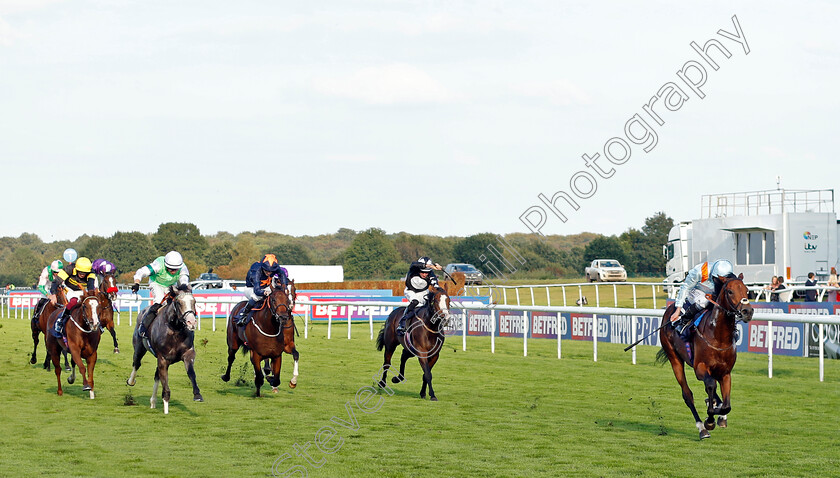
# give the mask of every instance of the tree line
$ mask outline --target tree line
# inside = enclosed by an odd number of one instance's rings
[[[368,280],[397,279],[404,276],[410,263],[421,256],[429,256],[443,265],[454,262],[471,263],[482,269],[481,255],[487,253],[486,246],[496,242],[497,234],[483,233],[464,237],[427,235],[402,232],[390,234],[376,227],[360,231],[342,228],[334,233],[311,236],[294,236],[261,230],[236,234],[222,232],[204,236],[194,223],[162,223],[154,233],[118,232],[109,237],[83,235],[77,239],[45,243],[35,234],[25,233],[17,237],[0,237],[0,285],[13,284],[20,287],[33,285],[43,267],[61,255],[65,248],[74,247],[82,257],[107,259],[117,264],[120,282],[129,282],[135,270],[172,249],[182,254],[193,278],[211,269],[224,278],[243,279],[249,266],[267,253],[275,253],[282,264],[343,265],[346,280]],[[584,267],[594,258],[618,259],[630,274],[663,275],[665,265],[661,250],[674,220],[660,212],[646,219],[641,229],[630,228],[619,236],[606,236],[587,232],[571,235],[549,235],[540,240],[529,234],[515,233],[504,235],[505,240],[526,260],[511,277],[515,279],[581,278]]]

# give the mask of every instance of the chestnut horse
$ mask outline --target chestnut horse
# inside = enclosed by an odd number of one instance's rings
[[[93,375],[101,333],[97,309],[99,305],[98,292],[88,291],[80,298],[80,302],[68,317],[64,327],[67,340],[67,348],[70,352],[73,360],[71,373],[67,383],[72,384],[75,380],[75,368],[78,367],[83,379],[83,391],[89,391],[91,399],[95,399]],[[63,395],[61,384],[61,370],[59,358],[59,354],[64,348],[62,339],[54,337],[52,333],[47,332],[45,342],[55,370],[58,386],[57,392],[59,396]],[[49,329],[53,328],[56,321],[65,308],[60,308],[51,314],[47,323]],[[64,296],[64,292],[60,290],[59,295]]]
[[[36,353],[39,342],[39,336],[42,332],[45,336],[45,349],[46,347],[46,338],[49,333],[47,328],[49,317],[58,309],[63,310],[63,306],[66,305],[66,300],[62,294],[57,297],[57,302],[54,306],[46,297],[41,304],[41,312],[36,321],[35,317],[31,322],[31,328],[34,345],[32,355],[30,360],[30,364],[37,363]],[[71,367],[68,359],[67,350],[62,348],[61,352],[64,357],[64,366],[67,373],[71,372]],[[43,368],[48,371],[51,369],[51,357],[47,349]],[[64,304],[60,300],[65,300]]]
[[[194,341],[194,332],[197,322],[195,310],[195,299],[188,287],[178,288],[171,286],[162,306],[147,330],[148,339],[140,339],[138,328],[148,311],[147,307],[138,316],[132,341],[134,346],[133,369],[126,383],[130,386],[135,386],[137,370],[141,367],[143,357],[149,350],[157,359],[157,367],[155,373],[153,390],[150,400],[150,408],[156,408],[158,386],[162,384],[162,397],[164,405],[164,414],[168,414],[171,393],[168,383],[168,371],[170,364],[183,361],[193,388],[194,401],[202,402],[203,398],[197,385],[194,367],[195,356]]]
[[[275,394],[278,390],[283,352],[287,351],[286,336],[293,335],[295,326],[292,316],[293,305],[286,287],[278,286],[272,282],[270,294],[263,302],[261,308],[253,310],[252,319],[244,326],[236,325],[234,318],[245,305],[245,301],[240,302],[232,309],[228,319],[227,328],[228,364],[225,374],[220,378],[225,382],[229,381],[231,368],[237,351],[243,348],[250,351],[250,355],[255,374],[256,397],[261,396],[260,389],[264,382],[264,373],[261,369],[262,359],[271,359],[271,375],[266,377]],[[296,349],[292,349],[295,362],[293,377],[289,384],[292,389],[296,387],[298,373]]]
[[[669,321],[676,304],[671,304],[666,310],[661,323],[660,336],[662,347],[657,354],[656,361],[662,363],[669,360],[675,376],[681,388],[684,401],[693,414],[701,439],[710,437],[709,431],[715,428],[714,415],[719,415],[717,425],[723,428],[727,426],[727,415],[730,411],[731,372],[737,357],[735,339],[736,321],[749,322],[754,312],[747,295],[748,291],[742,280],[744,275],[735,276],[731,274],[725,280],[715,301],[709,300],[713,307],[704,311],[704,315],[693,333],[689,344],[693,353],[693,364],[685,344]],[[702,424],[694,404],[693,395],[686,378],[684,366],[685,363],[694,368],[696,378],[704,382],[707,395],[707,419]],[[717,393],[717,384],[720,384],[722,399]]]
[[[427,304],[414,310],[416,314],[406,324],[406,333],[399,339],[395,330],[406,308],[400,307],[391,312],[379,333],[376,342],[376,350],[384,350],[384,373],[378,385],[384,389],[386,376],[390,366],[393,353],[398,345],[403,345],[399,375],[392,378],[392,383],[399,383],[404,380],[404,370],[406,361],[413,356],[417,356],[423,372],[423,380],[420,397],[425,398],[428,385],[430,400],[437,401],[432,385],[432,375],[431,371],[437,361],[445,339],[443,329],[449,318],[450,299],[443,288],[430,287]]]
[[[99,316],[102,327],[107,328],[112,337],[114,346],[114,353],[119,353],[119,349],[115,330],[113,302],[116,298],[118,290],[115,278],[113,274],[104,274],[99,286],[100,298],[100,305]]]
[[[299,335],[294,319],[294,314],[291,317],[291,327],[284,327],[284,342],[285,344],[284,353],[292,355],[294,362],[293,376],[289,383],[289,388],[296,388],[298,376],[298,367],[299,355],[294,341],[295,335]],[[292,311],[295,307],[296,297],[296,288],[293,280],[290,280],[288,288]],[[271,359],[265,358],[263,361],[263,372],[265,376],[271,375]]]

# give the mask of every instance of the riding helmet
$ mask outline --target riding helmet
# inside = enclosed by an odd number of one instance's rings
[[[76,261],[75,266],[75,270],[77,273],[80,272],[90,273],[92,269],[92,264],[89,259],[85,257],[81,257]]]
[[[274,254],[266,254],[262,259],[261,264],[263,269],[267,272],[273,273],[278,271],[280,267],[277,259]]]
[[[164,266],[168,269],[180,269],[183,264],[183,260],[181,254],[175,251],[170,251],[165,255],[164,260]]]
[[[716,277],[720,278],[725,277],[733,273],[733,265],[727,260],[719,260],[714,262],[711,268],[710,275],[712,277]]]
[[[55,260],[51,263],[50,268],[51,272],[58,272],[58,271],[63,269],[63,263],[59,260]]]

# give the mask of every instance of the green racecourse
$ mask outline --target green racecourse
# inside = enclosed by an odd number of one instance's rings
[[[197,375],[206,402],[195,403],[182,364],[171,367],[171,414],[148,408],[154,370],[148,355],[134,388],[125,386],[132,352],[127,322],[117,328],[123,354],[113,355],[108,334],[104,336],[95,375],[96,400],[81,391],[81,378],[58,398],[54,373],[28,363],[31,346],[28,320],[0,319],[0,402],[4,411],[0,423],[0,476],[271,476],[272,463],[285,452],[292,456],[280,470],[295,464],[306,466],[310,476],[405,476],[837,476],[840,465],[840,361],[826,361],[826,382],[818,382],[817,360],[775,356],[774,379],[767,379],[766,356],[742,353],[735,368],[729,428],[714,430],[710,439],[701,441],[669,367],[654,365],[655,347],[639,347],[637,366],[618,344],[599,344],[599,362],[592,362],[591,342],[563,341],[563,359],[557,360],[555,340],[530,340],[528,358],[522,356],[522,340],[497,338],[495,355],[490,353],[489,337],[467,337],[468,351],[461,351],[461,338],[449,339],[434,370],[434,383],[439,402],[419,399],[420,371],[416,359],[407,363],[407,381],[393,387],[395,395],[382,394],[381,409],[367,415],[353,405],[359,429],[352,431],[330,421],[332,417],[351,420],[345,408],[360,388],[370,385],[383,359],[368,337],[367,323],[354,326],[354,339],[345,339],[346,324],[337,328],[328,342],[324,324],[311,326],[309,338],[296,341],[301,354],[299,386],[294,390],[288,389],[292,361],[284,355],[281,391],[276,394],[264,386],[262,399],[253,398],[252,373],[246,357],[238,354],[230,384],[219,380],[226,358],[224,332],[197,331]],[[313,442],[317,430],[332,424],[343,440],[337,452],[327,456],[310,446],[311,458],[324,462],[318,470],[296,455],[293,445]],[[699,403],[703,402],[701,382],[690,380]],[[138,405],[124,405],[129,391]],[[233,385],[242,376],[247,385]],[[39,363],[45,357],[40,344]]]

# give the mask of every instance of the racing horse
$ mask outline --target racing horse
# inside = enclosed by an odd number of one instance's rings
[[[754,312],[747,295],[748,291],[743,282],[743,274],[737,276],[730,274],[724,281],[716,300],[710,299],[711,310],[707,307],[688,344],[684,342],[669,321],[675,309],[675,303],[668,306],[661,321],[660,340],[662,347],[657,353],[656,362],[661,363],[670,362],[677,381],[682,389],[682,397],[694,416],[701,440],[710,437],[709,431],[715,428],[715,415],[718,415],[717,425],[724,429],[727,425],[727,415],[731,410],[730,398],[731,382],[731,371],[736,361],[737,355],[735,341],[736,321],[750,322]],[[702,424],[694,403],[693,394],[687,382],[684,366],[686,363],[693,368],[697,379],[704,382],[707,395],[707,418]],[[720,384],[722,398],[717,393],[717,385]]]
[[[149,308],[144,309],[138,317],[132,339],[134,351],[132,372],[126,382],[130,387],[135,385],[137,372],[147,351],[157,358],[157,367],[155,373],[153,391],[149,401],[152,409],[156,408],[158,385],[163,387],[162,396],[164,407],[164,415],[169,413],[170,390],[168,382],[168,368],[173,363],[183,361],[193,389],[194,401],[202,402],[203,398],[197,385],[194,367],[195,356],[194,341],[194,332],[197,322],[195,310],[195,299],[187,285],[171,286],[156,316],[148,328],[146,340],[139,337],[139,327]]]
[[[449,310],[450,299],[444,289],[437,287],[430,287],[427,304],[414,310],[415,314],[406,324],[406,331],[402,338],[398,338],[396,329],[400,319],[404,313],[405,307],[398,308],[391,312],[379,333],[376,342],[376,349],[384,352],[384,371],[378,386],[385,388],[387,372],[390,367],[392,356],[398,345],[403,345],[399,375],[392,377],[392,383],[400,383],[405,379],[404,370],[406,361],[413,356],[417,356],[423,372],[423,381],[420,393],[422,399],[426,398],[426,389],[428,385],[430,400],[437,401],[432,385],[432,375],[431,371],[437,361],[445,339],[443,329],[450,316]]]
[[[57,392],[59,396],[63,395],[61,384],[61,370],[59,358],[59,353],[68,350],[72,357],[72,369],[71,374],[68,378],[68,383],[73,384],[75,380],[75,368],[78,367],[83,380],[83,391],[88,391],[91,399],[95,399],[93,374],[97,356],[97,351],[101,336],[98,314],[99,302],[98,293],[94,291],[86,291],[80,299],[79,305],[72,311],[65,324],[66,346],[63,339],[57,338],[51,333],[46,332],[46,346],[53,364],[58,385]],[[63,307],[50,314],[47,326],[52,329],[57,319],[64,311]],[[59,289],[59,295],[63,296],[63,303],[67,302],[64,292]]]
[[[297,388],[299,354],[294,341],[295,335],[299,335],[294,319],[294,313],[291,317],[292,327],[284,327],[284,336],[285,346],[284,353],[292,355],[294,363],[293,375],[289,383],[289,388]],[[296,288],[293,280],[290,280],[289,289],[289,293],[292,303],[291,302],[292,311],[294,311],[296,300]],[[266,358],[263,362],[263,374],[268,377],[271,373],[270,359]]]
[[[287,350],[286,337],[294,334],[294,322],[292,316],[293,305],[286,287],[278,286],[272,281],[270,293],[259,308],[253,310],[252,319],[243,326],[236,325],[234,318],[245,305],[245,301],[240,302],[232,309],[228,319],[227,328],[228,364],[225,374],[220,378],[225,382],[229,382],[231,369],[237,351],[243,348],[250,351],[250,356],[255,372],[256,397],[261,397],[260,390],[264,382],[264,373],[261,369],[261,363],[264,358],[271,360],[271,374],[266,377],[274,392],[278,391],[282,361],[282,353]],[[298,371],[297,366],[297,353],[292,342],[292,347],[295,366],[292,379],[288,385],[292,388],[296,387]]]
[[[49,333],[48,328],[48,320],[53,313],[59,309],[63,310],[63,306],[66,305],[66,298],[63,294],[57,296],[57,303],[53,304],[45,298],[41,304],[41,311],[36,321],[35,317],[31,322],[31,328],[34,345],[32,355],[30,360],[30,364],[38,363],[36,354],[39,341],[39,336],[42,332],[45,337],[45,349],[46,347],[46,338]],[[64,357],[64,366],[67,373],[71,372],[71,367],[68,358],[67,350],[62,348],[61,352]],[[48,349],[47,350],[43,367],[48,372],[51,368],[51,357]]]
[[[99,312],[100,324],[109,331],[112,337],[114,346],[114,353],[119,353],[118,343],[115,330],[113,302],[116,298],[118,290],[115,278],[113,274],[109,273],[102,276],[102,281],[99,286],[100,298],[99,305],[100,307]]]

